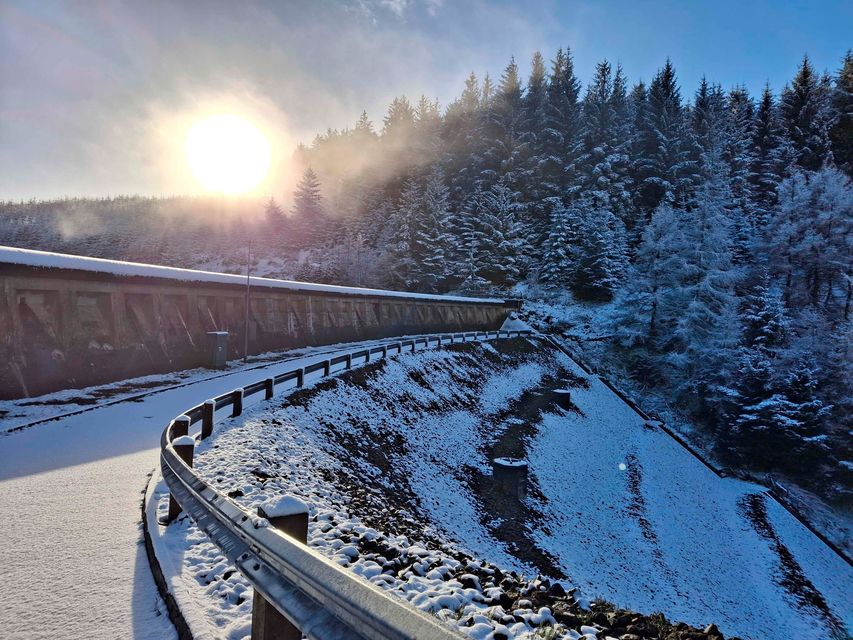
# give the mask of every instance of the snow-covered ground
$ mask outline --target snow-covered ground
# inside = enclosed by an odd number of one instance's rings
[[[520,288],[515,293],[521,296],[533,295],[536,299],[525,299],[522,315],[537,329],[551,331],[553,337],[571,352],[613,380],[648,412],[660,417],[671,428],[678,432],[709,460],[714,460],[714,441],[710,435],[698,428],[671,403],[664,393],[658,389],[645,387],[619,373],[624,371],[622,363],[608,351],[609,319],[614,311],[614,303],[586,302],[577,300],[569,293],[543,293]],[[790,503],[815,527],[850,557],[853,553],[853,509],[839,505],[832,506],[813,493],[783,481],[789,492]],[[726,466],[718,463],[718,467]]]
[[[215,437],[197,447],[196,468],[224,491],[252,510],[276,494],[294,494],[311,504],[310,544],[366,578],[451,621],[457,621],[474,638],[487,638],[498,632],[521,638],[543,622],[554,622],[550,612],[522,599],[513,600],[514,611],[497,607],[495,587],[479,588],[465,572],[482,575],[492,570],[482,566],[459,566],[459,553],[531,576],[542,572],[578,588],[583,602],[602,597],[618,605],[649,613],[657,611],[699,627],[714,621],[724,633],[750,639],[827,638],[841,625],[853,629],[853,570],[774,502],[764,497],[763,488],[737,480],[717,478],[662,431],[644,426],[642,419],[596,378],[588,376],[562,353],[528,347],[528,356],[518,357],[496,343],[402,356],[371,366],[369,374],[350,373],[346,380],[329,381],[217,425]],[[160,531],[186,605],[214,636],[241,638],[248,634],[252,589],[186,517]],[[489,494],[490,458],[495,455],[525,456],[530,465],[531,489],[515,511]],[[569,387],[573,409],[560,409],[550,392]],[[395,564],[374,550],[377,543],[405,560]],[[159,487],[158,506],[164,510],[166,492]]]
[[[211,372],[200,370],[188,374],[179,380],[186,385],[148,395],[135,401],[117,403],[14,432],[0,433],[0,535],[4,559],[2,575],[8,593],[0,610],[0,638],[170,638],[176,636],[152,580],[140,534],[140,502],[147,475],[157,465],[159,437],[166,421],[203,399],[316,360],[343,347],[325,347],[288,360],[287,355],[258,369],[257,364],[210,379]],[[31,417],[45,417],[44,411],[65,412],[67,405],[41,404]],[[24,418],[0,418],[0,432],[19,423]],[[33,399],[44,403],[68,397],[69,391]],[[163,383],[170,387],[173,376],[164,376]],[[121,383],[131,388],[140,380]]]

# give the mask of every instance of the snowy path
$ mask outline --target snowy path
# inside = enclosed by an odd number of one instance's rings
[[[203,399],[321,358],[335,347],[250,370],[246,370],[154,394],[139,400],[112,405],[0,436],[0,534],[5,558],[3,574],[8,596],[0,610],[0,626],[3,638],[141,638],[162,639],[177,637],[156,591],[141,541],[140,502],[147,475],[157,464],[159,436],[167,420]]]

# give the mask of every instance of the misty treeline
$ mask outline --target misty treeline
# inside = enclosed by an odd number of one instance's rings
[[[443,110],[434,100],[396,98],[378,127],[364,113],[350,129],[328,131],[296,152],[304,173],[289,207],[271,199],[254,222],[247,209],[235,215],[209,216],[214,199],[150,199],[9,203],[3,206],[2,237],[13,244],[188,266],[216,264],[239,270],[245,245],[252,240],[256,259],[269,273],[308,280],[436,292],[498,292],[599,306],[597,333],[607,336],[604,357],[639,386],[660,393],[713,437],[719,456],[733,465],[788,474],[831,498],[850,499],[852,483],[850,347],[853,233],[853,54],[847,53],[835,75],[821,74],[805,58],[777,97],[768,86],[758,97],[705,80],[685,99],[669,60],[650,82],[631,85],[618,65],[601,62],[586,88],[577,80],[570,52],[560,50],[549,63],[536,53],[525,81],[512,60],[496,82],[470,74],[461,95]],[[57,227],[76,209],[97,213],[98,232],[71,236]]]

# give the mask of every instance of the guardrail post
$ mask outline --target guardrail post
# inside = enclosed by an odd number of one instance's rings
[[[296,369],[296,387],[300,387],[304,386],[304,368]]]
[[[330,360],[326,360],[324,361],[323,362],[323,375],[326,376],[330,375],[331,365]]]
[[[505,494],[522,499],[526,496],[526,490],[528,470],[528,465],[526,461],[520,459],[505,457],[499,457],[492,460],[493,479],[499,491]]]
[[[382,358],[387,358],[388,348],[386,345],[383,345],[381,346]]]
[[[346,354],[345,357],[345,369],[349,371],[352,367],[352,355],[350,354]]]
[[[275,383],[274,378],[270,377],[270,378],[265,379],[265,399],[268,400],[272,399],[274,395],[274,391]]]
[[[255,591],[253,598],[251,640],[302,640],[302,633],[259,593]],[[284,500],[283,509],[277,513],[275,507],[258,507],[258,515],[269,520],[271,526],[303,544],[307,544],[308,524],[308,508],[297,499]],[[280,512],[286,515],[275,515]]]
[[[195,441],[191,436],[184,434],[172,440],[172,445],[176,453],[189,467],[193,467],[193,457]],[[182,510],[181,506],[171,493],[169,497],[168,515],[165,524],[173,522],[180,514]]]
[[[237,417],[241,415],[243,407],[243,401],[244,391],[241,387],[241,389],[237,389],[232,392],[232,417]]]
[[[413,339],[412,341],[411,350],[412,353],[415,353],[417,348],[416,346],[417,344],[417,339]]]
[[[398,354],[402,354],[403,350],[403,347],[402,342],[399,342],[395,344],[398,352]]]
[[[202,416],[201,439],[205,439],[211,435],[213,431],[215,407],[215,400],[206,400],[202,406]]]
[[[181,415],[174,419],[170,430],[172,439],[187,435],[189,430],[190,422],[189,416]]]
[[[368,347],[365,351],[365,364],[369,363],[370,361],[371,354],[370,353],[370,347]]]

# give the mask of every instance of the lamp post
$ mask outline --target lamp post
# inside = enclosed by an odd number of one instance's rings
[[[249,311],[250,297],[250,280],[251,258],[251,239],[250,237],[247,247],[246,277],[245,300],[244,331],[244,354],[243,361],[247,363],[248,357],[249,327],[249,319],[250,315]]]

